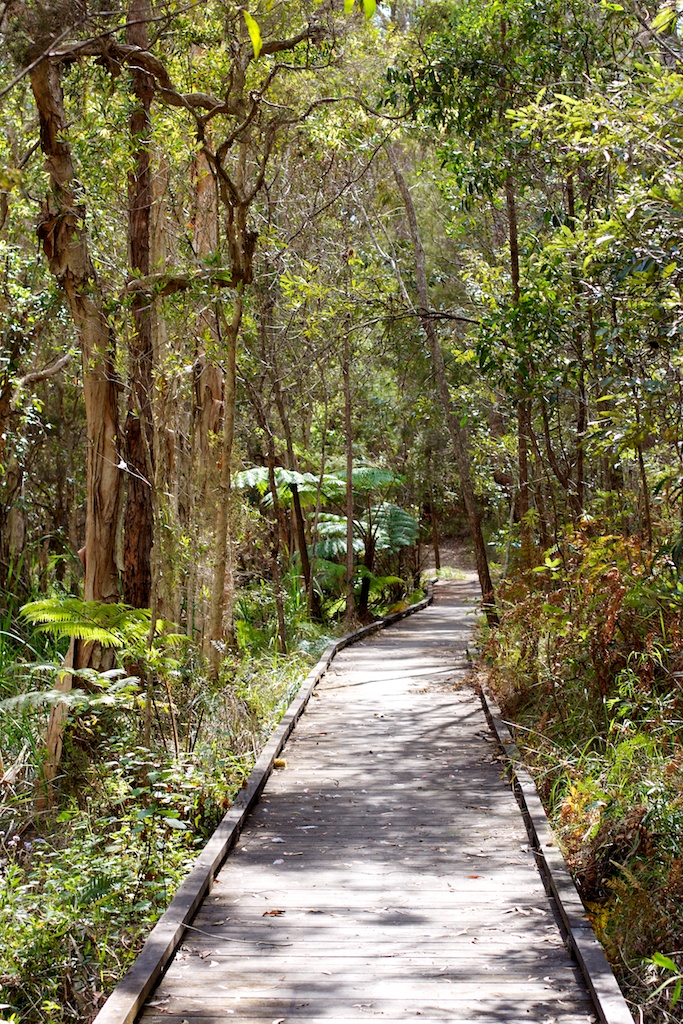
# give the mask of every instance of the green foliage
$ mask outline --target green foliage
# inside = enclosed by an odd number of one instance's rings
[[[148,609],[135,609],[121,603],[86,602],[74,597],[61,596],[32,602],[23,606],[21,613],[25,620],[36,626],[38,632],[46,632],[57,638],[70,637],[86,642],[99,643],[106,647],[132,650],[146,642],[150,633],[152,615]],[[168,624],[158,621],[155,626],[154,634],[159,635],[163,629],[168,628]],[[176,633],[171,639],[181,639]]]
[[[147,929],[158,917],[223,809],[241,785],[248,764],[233,757],[201,765],[194,757],[172,763],[146,750],[112,747],[106,760],[92,777],[87,806],[68,805],[59,815],[54,827],[26,837],[19,832],[5,832],[0,850],[4,870],[0,879],[0,970],[2,999],[21,1021],[67,1021],[96,1012],[106,992],[136,954]]]
[[[658,949],[676,948],[683,924],[683,873],[680,852],[683,847],[683,757],[680,744],[683,699],[678,681],[683,662],[678,569],[663,559],[644,565],[639,540],[599,533],[594,522],[562,539],[547,555],[539,571],[509,582],[503,591],[510,603],[485,650],[493,662],[492,679],[508,717],[521,725],[518,738],[552,814],[556,830],[599,934],[627,989],[651,1020],[667,1020],[667,1002],[675,991],[675,979],[649,993],[638,990],[638,972],[645,987],[656,981],[641,970],[644,962]]]

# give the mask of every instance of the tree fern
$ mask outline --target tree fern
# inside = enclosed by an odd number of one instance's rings
[[[377,532],[376,549],[394,553],[402,547],[411,546],[415,543],[419,533],[419,524],[416,518],[404,509],[394,504],[385,502],[371,510],[371,515]]]

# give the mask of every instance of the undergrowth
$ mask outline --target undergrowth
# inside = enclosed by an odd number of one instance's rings
[[[683,586],[676,558],[664,548],[651,560],[635,539],[599,534],[594,523],[574,533],[546,555],[544,566],[505,583],[501,591],[504,611],[499,628],[489,635],[483,651],[490,664],[489,681],[508,719],[515,723],[517,739],[530,767],[598,935],[637,1018],[650,1024],[681,1021],[680,975],[683,964],[683,688]]]
[[[0,669],[0,779],[0,1019],[21,1024],[62,1024],[92,1020],[108,994],[136,956],[149,929],[164,910],[191,863],[246,780],[255,759],[318,654],[329,642],[328,631],[309,626],[293,639],[294,654],[278,655],[267,645],[243,646],[225,659],[220,680],[209,686],[195,648],[159,639],[146,655],[132,643],[140,614],[128,615],[121,605],[116,629],[121,628],[120,664],[135,655],[138,678],[119,673],[83,674],[67,697],[54,691],[66,642],[35,632],[32,646],[15,630]],[[43,773],[45,726],[51,706],[67,698],[68,718],[59,777],[47,787]],[[48,601],[42,617],[62,621],[61,613]],[[25,618],[16,628],[29,636]]]

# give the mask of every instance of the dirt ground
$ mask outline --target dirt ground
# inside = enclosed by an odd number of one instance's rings
[[[476,570],[474,555],[468,545],[458,538],[444,538],[439,545],[441,568],[448,567],[467,572]],[[424,545],[423,550],[424,565],[426,569],[434,568],[435,563],[432,545]]]

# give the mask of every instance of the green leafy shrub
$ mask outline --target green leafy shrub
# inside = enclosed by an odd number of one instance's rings
[[[543,797],[580,890],[627,995],[642,1007],[644,1019],[653,1023],[675,1019],[667,1008],[675,983],[650,1000],[651,991],[661,980],[662,964],[653,975],[653,954],[683,948],[683,752],[680,729],[683,718],[683,624],[681,617],[683,590],[677,566],[664,547],[654,559],[645,559],[638,539],[598,532],[595,521],[568,535],[534,572],[510,580],[502,589],[505,605],[499,628],[488,637],[484,651],[492,665],[490,680],[507,717],[518,724],[517,737]]]

